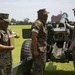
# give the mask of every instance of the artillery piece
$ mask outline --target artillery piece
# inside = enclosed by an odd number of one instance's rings
[[[70,30],[66,28],[66,24],[64,24],[68,21],[67,19],[68,18],[68,15],[66,13],[63,13],[59,23],[58,24],[57,23],[55,28],[53,28],[53,31],[54,33],[52,34],[52,38],[53,38],[53,43],[50,44],[50,42],[48,42],[48,49],[50,49],[48,50],[49,52],[48,52],[48,59],[50,59],[51,61],[59,61],[59,62],[69,62],[70,60],[72,60],[72,54],[71,51],[68,51],[68,48],[71,42],[70,41],[71,38],[69,38],[69,35],[70,35]],[[49,24],[47,28],[48,28],[48,33],[50,33],[50,30],[49,30]],[[51,36],[51,34],[48,34],[48,36],[50,35]],[[48,37],[48,40],[49,40],[49,37]],[[52,39],[50,39],[52,41]],[[50,47],[50,48],[49,48]],[[49,50],[50,50],[50,51]]]

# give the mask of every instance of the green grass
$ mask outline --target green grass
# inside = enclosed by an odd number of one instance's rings
[[[61,63],[51,62],[47,62],[46,65],[45,75],[75,75],[74,69],[73,66],[73,62],[72,61],[68,63]],[[12,52],[13,60],[13,65],[19,63],[20,61],[20,56],[21,48],[22,44],[25,39],[22,38],[22,29],[25,28],[30,28],[30,26],[28,25],[19,25],[17,26],[9,26],[9,30],[10,29],[15,32],[17,32],[20,36],[20,38],[18,39],[14,39],[15,44],[15,48]]]
[[[47,62],[46,65],[45,75],[75,75],[74,69],[73,66],[73,62],[71,61],[68,63],[61,63],[51,62]]]

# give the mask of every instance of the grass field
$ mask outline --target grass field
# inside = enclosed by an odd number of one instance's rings
[[[75,75],[74,69],[73,66],[73,62],[72,61],[68,63],[61,63],[51,62],[47,62],[46,65],[46,70],[45,75]],[[20,61],[20,56],[21,48],[22,44],[25,39],[22,38],[22,29],[24,28],[28,28],[31,26],[25,25],[27,26],[23,25],[19,25],[17,26],[9,26],[9,30],[10,29],[15,32],[17,32],[20,36],[20,38],[18,39],[14,39],[15,44],[15,48],[12,52],[13,60],[13,65],[19,63]]]

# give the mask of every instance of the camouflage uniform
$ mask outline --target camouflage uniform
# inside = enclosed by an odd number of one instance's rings
[[[72,51],[73,62],[74,68],[75,70],[75,46]],[[73,39],[72,42],[75,38],[75,19],[74,22],[74,26],[73,35]],[[75,8],[73,9],[72,9],[74,13],[74,17],[75,15]]]
[[[11,59],[12,61],[11,55],[11,51],[5,50],[0,50],[0,72],[1,74],[3,68],[4,74],[5,75],[10,75],[11,71],[11,66],[12,68],[11,64],[12,65]],[[6,45],[9,46],[9,39],[8,35],[9,35],[8,31],[6,32],[2,30],[0,30],[0,44]]]
[[[9,51],[5,49],[6,50],[1,49],[3,50],[0,50],[0,75],[11,75],[12,62],[11,51],[9,49]],[[1,21],[3,21],[3,18],[5,18],[4,22],[6,19],[7,17],[8,19],[8,14],[2,14],[1,12],[0,17],[0,44],[8,46],[10,45],[9,34],[11,34],[11,31],[7,30],[8,25],[3,24],[5,25],[3,25]]]
[[[73,62],[74,68],[75,70],[75,46],[72,51]],[[75,38],[75,27],[74,25],[73,35],[73,39],[72,42]]]
[[[35,56],[33,55],[33,75],[43,75],[45,67],[46,60],[46,56],[47,48],[46,50],[47,46],[47,32],[46,28],[40,20],[36,20],[32,26],[32,33],[34,31],[38,33],[37,39],[38,41],[37,40],[38,45],[37,43],[38,48],[39,56]],[[33,49],[32,52],[33,53]]]

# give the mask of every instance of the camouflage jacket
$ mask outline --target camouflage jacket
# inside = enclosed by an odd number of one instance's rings
[[[6,50],[0,50],[0,65],[10,64],[11,60],[11,51],[9,51],[5,49]],[[8,31],[4,31],[0,29],[0,44],[8,46],[10,45],[9,42],[10,44],[9,34],[11,34],[11,31],[7,30]]]
[[[47,51],[45,49],[47,45],[47,29],[45,25],[43,25],[43,24],[40,20],[36,20],[33,24],[31,28],[33,33],[34,30],[37,34],[38,32],[37,41],[38,45],[37,45],[40,50],[40,51],[44,52],[42,51]]]

